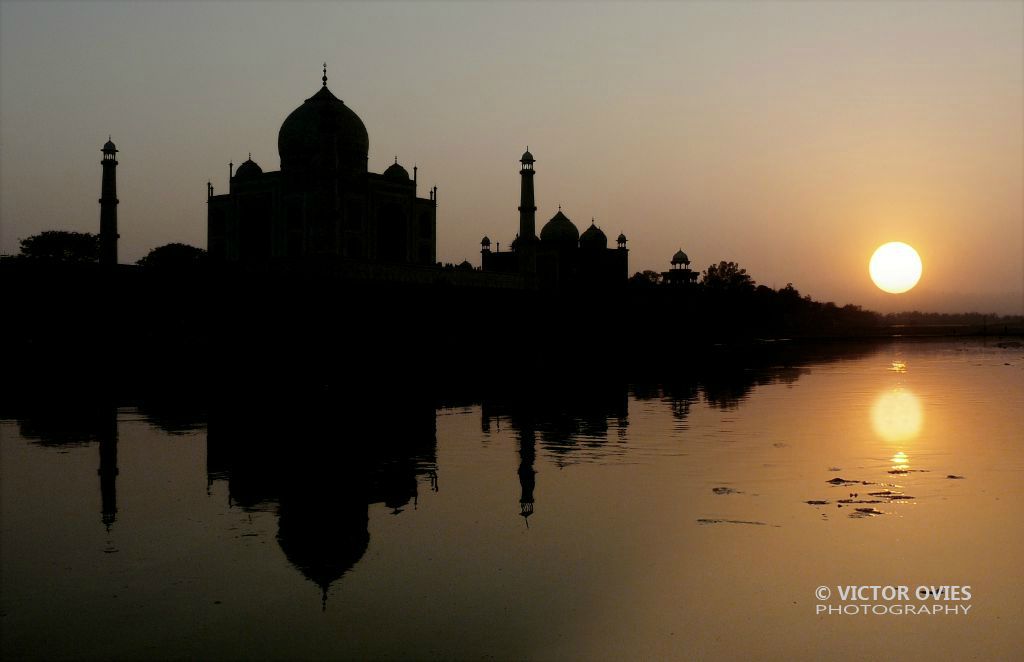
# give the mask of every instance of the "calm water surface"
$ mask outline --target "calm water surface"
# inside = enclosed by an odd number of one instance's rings
[[[425,404],[400,392],[380,393],[372,406],[338,409],[326,398],[297,407],[235,406],[183,409],[162,403],[116,408],[43,407],[0,421],[2,472],[2,653],[4,658],[569,658],[573,659],[878,657],[1011,659],[1024,650],[1024,526],[1024,349],[977,342],[896,344],[860,349],[844,359],[648,385],[554,386]],[[817,615],[815,588],[849,585],[970,585],[968,615]]]

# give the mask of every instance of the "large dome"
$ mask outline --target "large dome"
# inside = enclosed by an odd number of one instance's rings
[[[545,224],[541,230],[540,237],[541,241],[570,242],[575,244],[579,239],[579,232],[575,225],[559,210],[554,217]]]
[[[367,131],[359,116],[333,95],[327,87],[325,82],[321,89],[297,108],[286,118],[279,131],[278,144],[282,171],[307,169],[323,165],[322,146],[333,143],[339,169],[366,173],[369,142]]]

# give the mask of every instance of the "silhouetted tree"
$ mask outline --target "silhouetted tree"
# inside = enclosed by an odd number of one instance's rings
[[[706,289],[727,292],[752,292],[755,286],[755,282],[746,271],[734,262],[722,261],[718,264],[709,266],[702,274],[702,283]]]
[[[656,285],[661,282],[661,274],[655,271],[649,270],[645,270],[641,272],[637,272],[629,279],[629,283],[634,286],[640,286],[644,287]]]
[[[203,249],[180,243],[169,243],[153,249],[145,256],[136,262],[139,266],[156,269],[171,269],[194,268],[205,264],[208,252]]]
[[[99,262],[99,236],[94,234],[55,230],[40,233],[20,240],[20,259],[47,262],[74,263]]]

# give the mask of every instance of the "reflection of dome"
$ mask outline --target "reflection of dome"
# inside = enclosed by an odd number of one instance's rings
[[[359,117],[340,100],[335,97],[326,86],[326,81],[320,90],[292,112],[284,121],[279,131],[278,144],[282,170],[303,169],[312,166],[321,159],[321,146],[325,141],[329,144],[333,142],[339,165],[365,172],[369,143],[367,130]]]
[[[262,174],[263,172],[260,166],[252,160],[250,155],[249,159],[241,164],[235,172],[235,178],[251,178]]]
[[[278,542],[288,561],[308,579],[320,587],[325,603],[328,588],[356,564],[365,553],[369,542],[367,503],[355,494],[347,499],[326,504],[304,499],[296,503],[283,499],[279,517]]]
[[[607,237],[604,232],[597,227],[592,220],[592,225],[580,236],[579,241],[581,247],[596,248],[606,249],[608,242]]]
[[[554,217],[545,224],[541,231],[540,235],[541,241],[570,242],[574,243],[579,240],[579,232],[573,223],[559,210]]]
[[[682,250],[678,250],[674,255],[671,261],[671,264],[675,265],[679,264],[686,265],[690,264],[688,257]]]
[[[408,172],[405,168],[398,163],[396,158],[396,161],[384,171],[383,175],[390,178],[406,181],[410,179]]]

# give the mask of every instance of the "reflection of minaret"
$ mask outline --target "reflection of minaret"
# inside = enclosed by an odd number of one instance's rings
[[[100,229],[100,260],[101,264],[117,265],[117,242],[118,238],[117,219],[117,208],[118,202],[116,188],[116,168],[118,164],[115,156],[118,150],[109,138],[102,148],[103,155],[101,163],[102,167],[102,180],[101,197],[98,202],[101,206]]]
[[[519,452],[520,458],[520,464],[518,470],[518,474],[521,487],[520,514],[528,524],[528,517],[534,513],[534,500],[535,476],[536,472],[533,467],[535,459],[535,435],[532,425],[527,424],[521,427],[519,436],[520,444]]]
[[[118,440],[117,421],[117,407],[110,407],[108,411],[103,413],[105,417],[100,430],[100,466],[98,472],[100,479],[102,510],[102,521],[108,531],[116,519],[117,508],[116,499],[116,478],[119,472],[117,465],[117,444]]]

